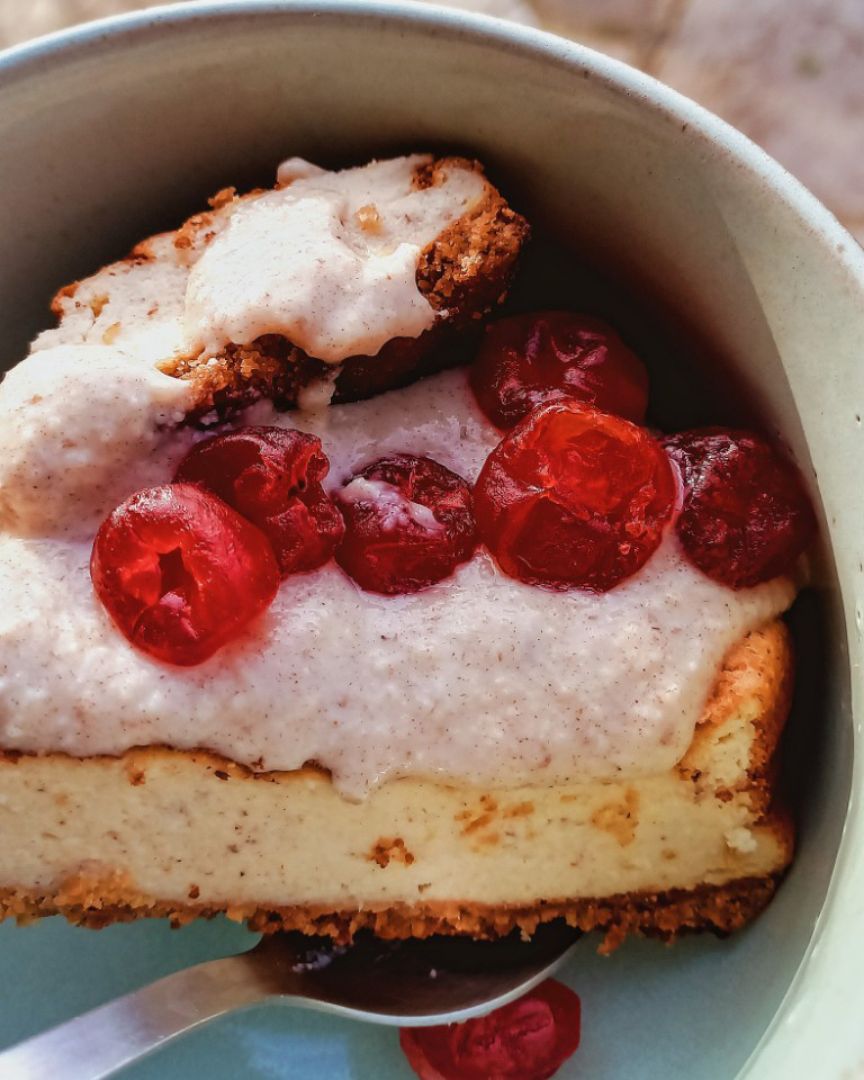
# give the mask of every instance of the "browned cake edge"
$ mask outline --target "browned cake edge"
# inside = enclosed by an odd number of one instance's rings
[[[792,636],[786,623],[778,619],[757,631],[749,634],[729,650],[724,659],[689,748],[677,768],[682,777],[698,784],[705,760],[710,754],[710,743],[731,717],[747,699],[758,701],[758,717],[746,764],[746,777],[736,790],[746,788],[754,814],[767,813],[771,805],[780,761],[776,752],[791,708],[795,681],[795,657]],[[717,790],[718,797],[724,797],[723,790]]]
[[[374,906],[361,911],[334,911],[309,905],[282,907],[200,905],[160,901],[134,891],[119,872],[115,877],[76,875],[51,896],[15,889],[0,889],[0,914],[17,918],[22,923],[44,916],[60,914],[73,924],[95,929],[144,917],[168,918],[176,928],[195,920],[225,914],[233,920],[247,923],[252,930],[269,933],[286,930],[330,937],[337,943],[348,943],[360,930],[370,930],[382,939],[424,938],[435,934],[462,935],[477,939],[502,938],[516,929],[529,938],[539,925],[559,918],[583,932],[599,930],[605,934],[599,952],[610,953],[631,935],[657,937],[671,942],[684,932],[708,930],[726,935],[744,926],[763,910],[775,893],[780,875],[744,878],[716,886],[703,885],[693,889],[651,893],[631,893],[602,898],[539,902],[530,906],[498,906],[444,902]],[[780,816],[775,821],[779,832],[789,827]]]

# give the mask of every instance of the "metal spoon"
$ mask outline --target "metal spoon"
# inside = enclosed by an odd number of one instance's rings
[[[159,980],[0,1053],[0,1076],[8,1080],[99,1080],[150,1053],[177,1036],[226,1013],[272,1000],[374,1023],[397,1026],[424,1026],[462,1021],[516,999],[552,973],[562,963],[579,933],[559,923],[540,927],[530,943],[511,939],[498,942],[477,942],[445,938],[390,943],[362,937],[348,949],[330,949],[320,940],[296,934],[266,934],[254,948],[243,954],[202,963]]]

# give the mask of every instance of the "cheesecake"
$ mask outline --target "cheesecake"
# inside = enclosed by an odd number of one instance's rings
[[[790,467],[754,436],[718,429],[661,440],[642,426],[647,388],[639,362],[596,320],[547,315],[494,322],[469,373],[452,358],[504,298],[529,228],[472,161],[418,155],[332,173],[289,158],[272,189],[239,196],[229,189],[177,231],[142,242],[129,257],[61,291],[54,304],[59,318],[0,386],[0,583],[0,913],[25,920],[54,913],[93,927],[149,915],[179,923],[224,912],[262,931],[293,929],[346,942],[361,928],[391,938],[447,933],[490,939],[561,917],[583,930],[601,929],[607,950],[631,932],[672,938],[685,929],[736,930],[764,908],[793,855],[791,818],[775,797],[776,752],[791,699],[793,652],[781,617],[795,599],[797,563],[809,532]],[[536,357],[552,342],[578,365],[564,377]],[[751,507],[784,507],[755,530]],[[739,463],[769,494],[751,498]],[[732,480],[742,496],[729,510]]]
[[[776,621],[744,638],[727,656],[697,732],[682,761],[663,773],[626,780],[496,788],[407,777],[383,783],[361,802],[345,799],[326,770],[312,765],[289,771],[258,771],[210,751],[147,747],[107,756],[5,751],[0,762],[2,860],[0,864],[0,911],[23,922],[54,913],[91,928],[148,916],[169,917],[175,925],[222,913],[264,932],[292,929],[345,942],[364,927],[387,939],[450,933],[490,939],[518,930],[528,937],[541,922],[561,917],[583,931],[601,930],[606,951],[634,932],[670,939],[687,930],[734,931],[749,922],[769,901],[793,851],[789,815],[772,804],[771,763],[790,697],[791,657],[787,631]]]

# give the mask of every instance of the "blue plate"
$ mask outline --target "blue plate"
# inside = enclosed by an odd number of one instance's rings
[[[754,1017],[753,1002],[773,995],[757,992],[761,981],[769,991],[770,975],[751,962],[751,935],[746,932],[724,942],[706,936],[684,940],[672,948],[650,941],[632,941],[607,959],[596,954],[597,935],[584,938],[559,977],[580,994],[583,1008],[583,1045],[557,1076],[644,1080],[649,1075],[671,1080],[694,1080],[694,1048],[698,1047],[700,1080],[733,1076],[749,1050],[747,1039],[729,1040],[730,1032],[745,1033],[771,1016]],[[11,923],[0,926],[0,968],[3,988],[0,1012],[0,1047],[4,1047],[182,967],[239,951],[257,939],[240,926],[222,919],[172,930],[165,921],[145,921],[95,932],[72,927],[56,917],[22,929]],[[212,1080],[235,1080],[239,1077],[266,1080],[409,1080],[414,1075],[403,1060],[395,1030],[338,1019],[274,1003],[224,1018],[180,1039],[122,1073],[128,1080],[183,1080],[200,1075]],[[740,994],[740,972],[750,972],[748,995]],[[723,1016],[723,1029],[718,1031],[717,1016]]]

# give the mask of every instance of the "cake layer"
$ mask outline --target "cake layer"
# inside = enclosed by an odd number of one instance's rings
[[[0,907],[17,916],[58,912],[91,925],[158,913],[180,920],[224,910],[263,929],[294,928],[345,938],[367,924],[384,936],[446,932],[491,936],[562,914],[582,928],[602,927],[615,936],[640,929],[669,933],[688,925],[732,929],[759,910],[791,856],[791,830],[784,816],[768,805],[771,759],[788,709],[792,660],[785,628],[777,623],[741,642],[729,655],[691,746],[680,765],[660,775],[609,782],[483,790],[409,778],[385,783],[361,803],[344,800],[321,769],[259,774],[210,753],[151,748],[100,758],[6,754],[0,765]]]

